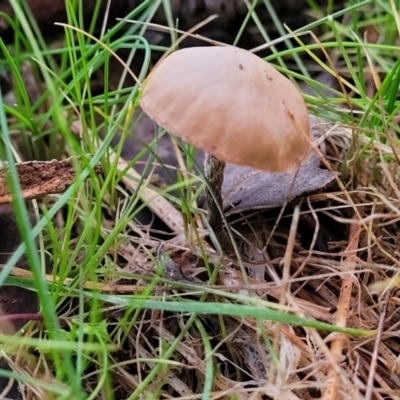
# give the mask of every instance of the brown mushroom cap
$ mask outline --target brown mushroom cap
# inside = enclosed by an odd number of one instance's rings
[[[307,107],[301,95],[293,84],[273,67],[257,56],[247,51],[231,47],[195,47],[174,52],[157,65],[145,82],[141,99],[141,106],[148,115],[166,130],[222,160],[231,163],[274,172],[285,172],[296,168],[307,156],[311,148]]]

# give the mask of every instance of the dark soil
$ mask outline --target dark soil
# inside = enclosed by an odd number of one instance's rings
[[[0,310],[2,315],[10,315],[32,313],[38,313],[38,300],[35,292],[15,286],[2,286],[0,289]],[[0,208],[0,264],[5,264],[21,242],[20,236],[15,217],[11,207],[3,204]],[[17,330],[21,329],[27,322],[23,320],[19,321],[17,320],[10,323],[0,323],[0,330],[2,334],[12,334]],[[14,382],[7,394],[3,394],[7,397],[1,397],[15,400],[23,399],[18,387],[18,383]],[[0,377],[0,394],[6,388],[9,382],[7,378]],[[27,261],[24,258],[19,262],[18,267],[25,269],[29,268]],[[0,359],[0,368],[9,370],[10,368],[5,359]]]

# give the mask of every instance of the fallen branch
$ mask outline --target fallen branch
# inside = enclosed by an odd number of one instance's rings
[[[19,177],[23,198],[27,200],[39,198],[51,194],[62,193],[72,184],[75,178],[76,174],[74,166],[74,161],[79,163],[79,159],[70,158],[60,161],[56,160],[48,161],[32,161],[20,163],[16,165],[17,171]],[[12,195],[8,187],[6,178],[8,166],[0,168],[0,205],[7,204],[12,202]],[[97,174],[103,173],[103,167],[98,163],[94,168],[94,172]]]

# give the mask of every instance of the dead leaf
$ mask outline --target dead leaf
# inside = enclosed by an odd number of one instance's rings
[[[270,173],[253,169],[249,167],[242,167],[231,164],[226,165],[223,187],[222,189],[224,201],[224,211],[226,216],[251,210],[275,208],[281,207],[287,201],[291,201],[303,195],[322,190],[332,183],[336,176],[335,174],[327,170],[320,168],[320,160],[316,154],[312,153],[308,160],[301,165],[299,170],[291,173]]]

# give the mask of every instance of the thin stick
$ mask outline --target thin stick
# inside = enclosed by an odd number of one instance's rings
[[[335,325],[343,327],[347,327],[347,321],[352,290],[352,286],[354,279],[353,271],[355,270],[356,260],[356,254],[358,249],[361,226],[358,217],[354,216],[354,223],[350,225],[349,242],[346,252],[348,255],[344,263],[346,267],[347,274],[342,276],[342,283],[340,297],[338,302],[336,318],[335,319]],[[339,334],[332,342],[331,351],[332,358],[336,365],[331,365],[328,377],[328,382],[329,384],[323,394],[322,400],[336,400],[338,397],[338,392],[340,380],[340,372],[339,368],[343,350],[346,340],[343,334]]]
[[[130,188],[133,190],[139,190],[139,195],[141,199],[153,213],[157,215],[174,233],[178,235],[184,233],[184,225],[182,215],[173,205],[158,192],[144,185],[139,188],[139,183],[141,177],[137,171],[133,168],[129,168],[122,178],[123,182]],[[121,156],[118,160],[118,171],[120,172],[126,170],[129,164]],[[116,156],[114,152],[110,156],[110,163],[114,163]]]
[[[293,253],[295,246],[300,214],[299,206],[296,206],[293,213],[293,216],[288,239],[283,259],[282,280],[280,283],[282,286],[279,303],[282,305],[287,305],[290,291],[290,285],[289,281],[290,273],[290,269],[292,262]],[[273,349],[276,355],[278,352],[279,346],[279,342],[281,339],[282,324],[278,323],[274,330]],[[268,372],[268,379],[269,383],[273,383],[273,381],[279,377],[275,375],[276,364],[272,362],[270,365],[270,369]],[[284,380],[284,371],[279,367],[278,373],[283,382]]]

